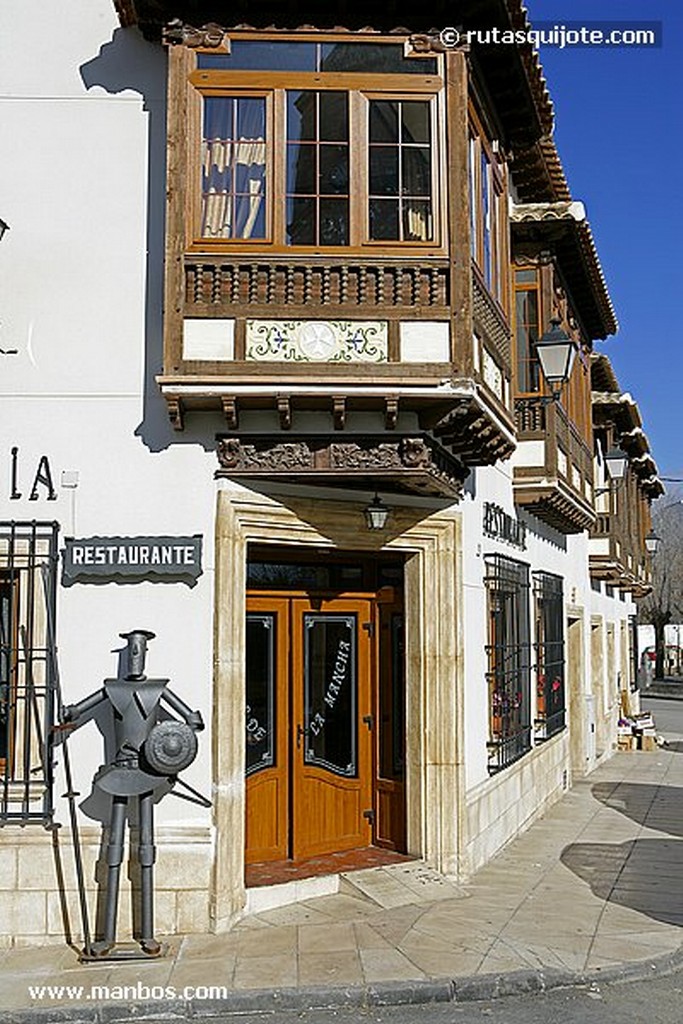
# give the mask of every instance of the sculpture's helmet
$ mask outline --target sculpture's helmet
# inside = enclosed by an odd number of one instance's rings
[[[135,630],[119,635],[127,641],[127,657],[128,661],[127,670],[127,678],[142,678],[144,674],[147,646],[148,640],[152,639],[156,636],[153,632],[146,630]]]

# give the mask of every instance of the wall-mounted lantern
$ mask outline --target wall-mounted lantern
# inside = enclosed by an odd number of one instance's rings
[[[377,493],[370,505],[367,506],[364,511],[368,530],[381,530],[385,528],[390,512],[390,508],[383,504]]]
[[[593,496],[609,492],[613,483],[618,486],[624,480],[628,461],[628,457],[622,449],[613,446],[604,456],[603,459],[608,480],[608,486],[596,489]]]
[[[576,353],[576,346],[570,337],[561,329],[559,317],[551,318],[551,326],[541,337],[535,347],[543,375],[551,390],[551,395],[539,398],[543,405],[559,401],[563,386],[569,381]]]

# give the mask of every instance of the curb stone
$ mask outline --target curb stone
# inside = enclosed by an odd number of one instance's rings
[[[3,1024],[127,1024],[132,1021],[166,1024],[195,1020],[199,1017],[221,1017],[252,1012],[263,1012],[440,1003],[484,1001],[562,988],[635,981],[667,975],[683,968],[683,945],[673,953],[636,962],[618,964],[583,972],[552,968],[429,980],[384,982],[367,985],[330,987],[320,986],[235,991],[226,1000],[162,1000],[133,1005],[117,1003],[63,1007],[53,1005],[3,1012]]]

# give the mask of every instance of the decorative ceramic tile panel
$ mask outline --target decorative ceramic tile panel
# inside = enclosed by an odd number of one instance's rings
[[[503,400],[503,375],[498,365],[485,347],[483,349],[483,378],[486,384],[489,388],[499,399]]]
[[[386,321],[354,321],[246,320],[246,359],[254,361],[321,362],[388,362],[388,330]]]

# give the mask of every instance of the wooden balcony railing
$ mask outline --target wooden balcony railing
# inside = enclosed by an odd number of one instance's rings
[[[235,306],[265,309],[273,316],[273,306],[279,311],[284,307],[307,308],[309,317],[324,310],[327,316],[351,309],[384,310],[418,311],[424,318],[426,311],[443,310],[450,306],[449,269],[446,261],[427,261],[420,263],[315,262],[230,260],[223,257],[189,256],[185,258],[185,315],[200,316],[210,307],[213,315],[222,308],[225,316],[235,316]]]
[[[564,533],[577,533],[591,527],[596,517],[592,505],[593,465],[591,451],[562,406],[556,402],[545,405],[534,398],[518,398],[515,402],[515,414],[519,442],[542,441],[543,456],[538,465],[524,465],[514,470],[515,500],[526,507],[543,521]]]

